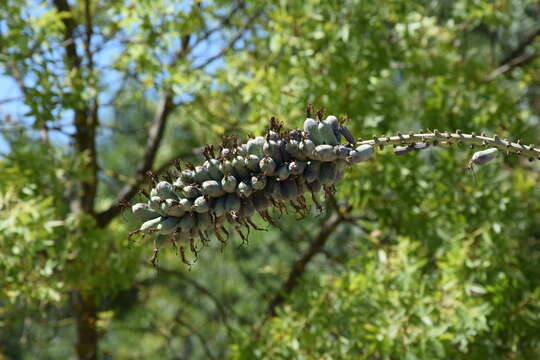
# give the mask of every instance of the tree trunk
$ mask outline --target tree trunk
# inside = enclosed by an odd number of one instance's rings
[[[85,295],[79,292],[75,292],[73,300],[76,320],[77,338],[77,342],[76,346],[77,356],[78,360],[97,360],[98,344],[97,319],[97,310],[96,301],[93,295]]]

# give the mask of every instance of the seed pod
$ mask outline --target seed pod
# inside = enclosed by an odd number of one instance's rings
[[[245,160],[245,164],[248,169],[253,172],[258,172],[260,171],[259,164],[260,160],[258,156],[254,155],[248,155]]]
[[[322,190],[322,186],[321,182],[317,179],[316,178],[313,182],[307,183],[307,186],[311,193],[315,193],[314,194],[319,192]]]
[[[140,230],[146,234],[147,234],[152,230],[156,229],[158,225],[164,218],[163,217],[159,217],[147,221],[142,224],[140,228]]]
[[[306,163],[302,161],[292,161],[289,165],[289,171],[291,175],[299,175],[303,173],[306,167]]]
[[[272,140],[276,141],[280,139],[280,135],[277,132],[270,130],[266,136],[267,140]]]
[[[212,180],[207,180],[203,182],[201,186],[202,190],[202,194],[207,196],[213,198],[219,197],[225,194],[225,192],[222,188],[220,183],[218,181]]]
[[[173,233],[176,229],[179,222],[180,218],[171,216],[169,217],[163,218],[163,219],[156,227],[159,232],[159,234],[164,235],[168,235]]]
[[[226,193],[232,193],[236,192],[236,190],[238,183],[237,179],[232,175],[228,175],[223,178],[221,182],[222,188]]]
[[[247,145],[246,144],[242,144],[236,148],[236,153],[238,156],[242,156],[242,157],[248,154],[247,147]]]
[[[180,180],[181,178],[182,183],[187,184],[192,184],[194,181],[194,171],[190,170],[183,170],[180,175]]]
[[[307,159],[313,159],[313,150],[314,152],[316,146],[312,140],[309,139],[305,139],[300,142],[299,148]]]
[[[341,143],[340,125],[339,121],[336,116],[330,115],[325,119],[324,123],[330,125],[334,134],[335,139],[337,140],[337,144]]]
[[[358,146],[354,151],[353,150],[350,154],[348,161],[353,164],[359,163],[367,160],[373,153],[373,146],[368,144]]]
[[[238,184],[237,190],[236,192],[239,197],[244,198],[251,196],[253,189],[249,182],[245,180],[244,180]]]
[[[314,157],[318,160],[324,162],[331,162],[336,160],[337,156],[332,145],[318,145],[315,149],[314,153]]]
[[[347,127],[343,125],[340,125],[339,131],[350,144],[355,144],[356,142],[355,138]]]
[[[250,173],[248,169],[246,168],[245,163],[245,158],[241,156],[237,156],[233,161],[232,163],[234,167],[235,172],[240,178],[241,179],[248,177]]]
[[[162,181],[157,184],[155,188],[157,195],[158,196],[164,200],[169,199],[173,199],[178,200],[178,198],[174,192],[174,188],[173,185],[165,181]]]
[[[254,155],[260,158],[261,157],[263,156],[263,150],[265,142],[265,138],[260,136],[254,138],[247,141],[247,150],[248,154]]]
[[[202,195],[201,194],[200,190],[195,186],[193,185],[187,185],[189,186],[185,186],[182,190],[182,192],[185,198],[190,199],[194,199]]]
[[[414,146],[416,150],[421,150],[425,149],[429,147],[429,143],[427,142],[417,142],[419,143],[415,143]]]
[[[497,148],[488,148],[488,149],[481,151],[475,152],[472,157],[469,163],[469,168],[470,168],[474,165],[480,165],[486,163],[496,157],[498,150]]]
[[[160,197],[156,196],[152,196],[150,199],[150,201],[148,203],[149,209],[159,213],[161,214],[161,204],[163,201]]]
[[[228,148],[223,148],[220,154],[223,159],[230,159],[232,156],[232,151]]]
[[[331,125],[324,122],[320,122],[318,125],[318,131],[319,135],[323,142],[323,144],[336,145],[338,145],[338,142],[335,136]]]
[[[204,213],[200,213],[196,214],[196,226],[195,226],[198,231],[204,231],[210,228],[212,223],[209,212],[202,212]]]
[[[304,173],[304,177],[305,177],[307,183],[310,183],[319,178],[320,172],[321,162],[317,161],[310,161]]]
[[[414,145],[410,145],[406,146],[399,146],[394,149],[394,150],[395,155],[399,155],[398,156],[406,154],[414,150],[416,150],[415,149]]]
[[[223,174],[229,175],[231,174],[235,174],[234,165],[233,167],[232,161],[226,160],[227,161],[223,161],[220,165],[220,170],[221,170]]]
[[[194,200],[192,208],[193,211],[199,213],[207,212],[209,211],[209,207],[208,200],[203,196],[199,196]]]
[[[205,181],[211,179],[210,175],[206,168],[202,166],[196,166],[195,169],[193,178],[196,183],[200,184]]]
[[[303,176],[299,176],[295,179],[298,190],[298,196],[302,195],[303,194],[308,190],[305,178]]]
[[[255,211],[255,208],[250,198],[246,198],[241,201],[241,207],[238,213],[238,216],[242,218],[248,218],[254,215]]]
[[[281,182],[280,186],[281,188],[281,194],[284,200],[294,200],[299,195],[298,193],[298,189],[296,183],[294,179],[288,179],[288,180]]]
[[[223,216],[225,213],[225,208],[226,196],[224,196],[217,199],[215,199],[215,201],[212,206],[212,212],[213,210],[215,216],[218,217]]]
[[[271,206],[271,204],[268,198],[264,192],[257,192],[253,194],[252,198],[253,204],[255,208],[257,211],[266,209],[267,208]]]
[[[278,168],[275,174],[278,180],[282,181],[288,178],[290,174],[289,172],[288,165],[287,163],[284,164]]]
[[[266,177],[261,175],[262,176],[252,176],[251,181],[251,183],[253,190],[257,191],[262,189],[265,187],[267,182],[267,178]]]
[[[183,210],[187,212],[187,211],[191,211],[191,208],[193,204],[193,201],[189,199],[183,198],[178,201],[178,207]]]
[[[320,137],[318,129],[318,123],[315,119],[307,118],[304,123],[304,130],[307,134],[310,140],[316,145],[318,145],[323,143],[323,139]]]
[[[305,155],[300,148],[300,142],[296,140],[291,140],[285,144],[285,148],[288,153],[291,157],[295,159],[304,161],[308,159],[306,157]]]
[[[146,221],[160,216],[158,213],[150,209],[147,203],[137,203],[132,206],[132,212],[135,217],[142,221]]]
[[[276,164],[276,165],[280,165],[283,161],[280,150],[279,151],[279,146],[278,142],[270,140],[271,141],[266,141],[264,145],[264,154],[272,158]]]
[[[261,159],[259,164],[262,174],[266,176],[272,176],[274,173],[276,168],[276,164],[272,158],[267,156],[266,156]]]
[[[164,203],[161,204],[161,208],[164,214],[165,214],[169,216],[179,217],[183,215],[186,211],[179,206],[179,202],[175,200],[171,199],[167,199]]]
[[[336,176],[336,171],[337,171],[335,163],[331,162],[325,162],[321,164],[320,172],[320,176],[319,178],[322,185],[329,185],[333,184],[334,181]]]
[[[334,151],[338,158],[341,159],[345,159],[350,156],[350,154],[353,150],[353,149],[347,146],[341,145],[337,145],[339,146],[334,147]]]
[[[291,155],[287,152],[286,147],[286,146],[288,142],[282,139],[281,139],[277,141],[282,161],[284,162],[288,162],[292,161],[292,159]]]
[[[234,194],[230,194],[226,196],[225,204],[225,208],[226,212],[230,212],[233,211],[237,212],[240,208],[241,207],[241,203],[239,197]]]
[[[206,168],[210,178],[216,181],[220,181],[223,177],[223,173],[220,168],[220,164],[219,160],[215,159],[210,159],[205,162],[203,166]]]
[[[189,233],[194,226],[195,226],[195,221],[194,217],[190,214],[187,214],[184,216],[179,220],[178,227],[182,233]]]

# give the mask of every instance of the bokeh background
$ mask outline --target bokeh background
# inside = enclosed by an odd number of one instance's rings
[[[333,198],[301,220],[293,213],[282,215],[276,227],[252,232],[247,247],[235,235],[223,250],[215,239],[190,270],[170,248],[161,251],[157,269],[149,263],[152,241],[128,241],[127,234],[139,226],[122,204],[138,201],[137,188],[148,185],[147,171],[164,172],[174,159],[199,162],[201,145],[219,143],[223,135],[263,134],[272,115],[291,128],[301,126],[309,102],[337,116],[349,116],[348,126],[358,138],[435,128],[491,134],[540,145],[540,3],[532,0],[258,1],[4,0],[0,6],[0,359],[532,359],[540,357],[540,162],[502,155],[472,174],[464,169],[473,151],[467,148],[433,149],[397,158],[389,148],[346,174]]]

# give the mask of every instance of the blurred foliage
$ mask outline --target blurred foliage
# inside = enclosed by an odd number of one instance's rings
[[[278,116],[290,127],[300,127],[307,103],[326,108],[330,114],[347,115],[354,135],[366,137],[429,128],[484,132],[540,145],[540,58],[498,74],[494,72],[530,33],[540,28],[540,6],[533,0],[390,1],[249,1],[223,26],[205,37],[237,4],[232,2],[92,1],[94,67],[84,59],[80,71],[71,71],[62,53],[64,18],[49,2],[9,0],[0,6],[0,67],[6,76],[26,85],[22,91],[24,116],[0,124],[9,149],[0,159],[0,358],[73,358],[76,334],[73,292],[92,293],[99,299],[97,325],[100,335],[100,358],[369,359],[497,358],[528,359],[540,357],[540,165],[504,155],[471,174],[464,169],[472,149],[434,149],[398,158],[386,148],[373,160],[350,171],[338,186],[337,201],[349,203],[357,220],[340,224],[325,245],[324,250],[309,263],[300,283],[272,318],[265,311],[291,270],[291,264],[304,253],[333,210],[311,214],[301,221],[291,214],[283,214],[278,227],[252,233],[247,247],[234,237],[223,251],[215,241],[189,272],[171,248],[161,252],[158,270],[148,264],[152,244],[141,242],[129,244],[126,235],[136,224],[126,210],[105,228],[99,228],[90,214],[79,214],[71,201],[80,193],[79,182],[88,177],[84,154],[74,152],[71,117],[81,103],[97,97],[100,107],[97,139],[99,175],[96,211],[107,209],[124,184],[132,181],[162,90],[171,88],[177,106],[169,119],[155,169],[179,154],[186,161],[201,161],[197,149],[206,143],[218,143],[222,135],[262,134],[271,116]],[[204,40],[186,56],[174,61],[186,34]],[[256,11],[261,12],[240,42],[226,47]],[[84,24],[84,1],[71,1],[75,24]],[[540,35],[519,56],[540,53]],[[207,66],[200,66],[224,47],[229,51]],[[84,27],[79,27],[77,46],[83,54]],[[45,127],[50,130],[48,140],[39,136]]]

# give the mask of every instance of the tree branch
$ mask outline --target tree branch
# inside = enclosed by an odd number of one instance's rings
[[[281,287],[281,291],[275,295],[269,303],[267,310],[267,314],[272,317],[276,315],[276,308],[283,303],[287,295],[289,295],[296,287],[301,277],[304,273],[307,265],[313,258],[316,255],[321,252],[323,248],[330,236],[340,224],[346,221],[346,217],[339,213],[339,211],[335,211],[321,227],[316,237],[311,242],[309,247],[305,253],[293,263],[291,270],[287,278]]]
[[[516,58],[520,56],[530,44],[534,41],[536,37],[540,35],[540,28],[537,29],[533,31],[532,31],[520,42],[516,48],[512,51],[499,63],[499,67],[500,67],[511,62]]]

